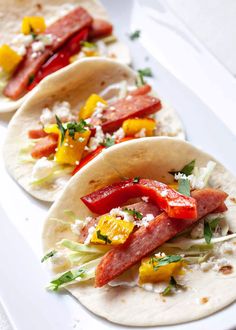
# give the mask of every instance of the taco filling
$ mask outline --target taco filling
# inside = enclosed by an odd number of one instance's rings
[[[61,273],[50,282],[49,289],[54,291],[72,284],[78,284],[93,280],[93,284],[97,289],[107,285],[111,287],[136,287],[159,294],[166,299],[190,290],[189,279],[196,270],[200,271],[203,275],[212,270],[223,278],[235,272],[231,260],[235,250],[235,242],[236,234],[230,232],[226,214],[227,208],[225,202],[228,196],[224,191],[210,187],[208,183],[217,163],[210,161],[204,167],[197,167],[194,159],[181,169],[175,169],[169,173],[172,177],[172,183],[167,184],[154,180],[135,177],[111,184],[81,197],[82,201],[93,215],[79,220],[73,212],[65,211],[65,216],[69,219],[68,223],[58,219],[50,219],[70,229],[76,239],[72,240],[63,237],[63,229],[55,249],[47,253],[43,260],[51,260],[54,271]]]
[[[0,48],[1,87],[4,95],[13,100],[17,100],[29,91],[33,89],[43,78],[64,67],[80,58],[90,56],[113,56],[107,52],[107,44],[114,42],[117,39],[112,35],[113,27],[109,22],[101,19],[95,19],[89,14],[87,10],[81,7],[75,7],[74,9],[51,24],[47,24],[43,16],[36,16],[24,17],[22,21],[21,34],[16,35],[8,44],[3,44]]]
[[[39,119],[40,125],[28,131],[28,141],[20,151],[20,162],[30,162],[34,164],[31,175],[31,183],[32,187],[49,186],[54,183],[62,183],[62,178],[68,179],[72,175],[78,172],[82,168],[106,149],[111,147],[116,144],[143,137],[148,137],[162,134],[162,128],[154,116],[158,111],[162,111],[162,105],[160,99],[151,95],[151,86],[145,85],[139,87],[133,86],[127,87],[125,80],[120,83],[109,86],[99,94],[91,94],[79,110],[73,111],[69,102],[65,101],[57,102],[50,108],[43,108]],[[111,90],[115,90],[119,90],[118,96],[107,97]]]

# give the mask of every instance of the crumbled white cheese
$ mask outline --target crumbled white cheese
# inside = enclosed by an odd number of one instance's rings
[[[90,243],[92,236],[95,231],[95,227],[93,226],[89,228],[88,231],[88,235],[84,242],[85,245],[88,245]]]
[[[235,245],[231,244],[233,243],[227,242],[225,242],[220,246],[219,251],[221,255],[229,254],[233,254],[235,250]]]
[[[48,108],[44,108],[40,117],[40,122],[45,126],[56,123],[56,120],[55,115],[57,115],[62,122],[66,122],[73,121],[75,118],[73,114],[71,112],[71,107],[69,102],[63,101],[62,102],[58,101],[56,102],[55,102],[51,110]]]
[[[105,136],[101,127],[101,126],[97,125],[99,126],[95,126],[96,131],[95,136],[90,138],[88,148],[89,151],[94,151],[103,141],[105,137]]]
[[[162,258],[166,256],[167,255],[163,252],[159,252],[155,254],[155,257],[158,258]]]
[[[139,132],[135,134],[135,137],[138,138],[146,137],[146,128],[142,128]]]
[[[126,100],[131,100],[132,99],[132,95],[128,95],[126,98]]]
[[[58,251],[50,258],[51,263],[55,266],[60,267],[62,267],[68,264],[68,261],[66,257],[62,252]]]
[[[149,202],[149,197],[148,196],[144,196],[140,198],[142,199],[142,200],[147,203]]]
[[[82,143],[85,139],[86,138],[80,137],[79,136],[78,141]]]
[[[26,53],[26,48],[32,43],[33,39],[32,35],[29,35],[19,34],[15,36],[10,43],[10,45],[14,51],[15,50],[20,56],[24,56]]]
[[[48,46],[52,44],[53,42],[53,35],[51,34],[40,34],[37,36],[37,40],[42,42],[45,45],[43,46]]]
[[[221,268],[221,267],[230,265],[229,259],[228,261],[226,258],[222,258],[217,260],[216,260],[214,264],[213,270],[215,271],[219,271]]]
[[[80,235],[81,229],[82,229],[84,225],[84,221],[80,220],[81,219],[76,219],[74,223],[72,224],[71,225],[71,231],[77,235]]]
[[[96,42],[97,49],[100,56],[107,56],[108,54],[107,47],[105,43],[103,42],[105,41],[100,40]]]
[[[53,169],[54,165],[53,161],[48,160],[46,157],[41,157],[43,158],[38,159],[35,164],[32,171],[32,177],[33,181],[40,180],[48,176],[53,173]]]
[[[146,227],[150,224],[148,223],[154,219],[154,218],[153,214],[148,214],[144,217],[143,217],[141,221],[139,221],[136,223],[138,227],[144,226],[145,227]]]
[[[105,104],[101,102],[97,102],[96,106],[92,115],[93,118],[102,118],[102,114],[105,107],[106,109],[106,104]]]
[[[38,57],[40,53],[38,52],[33,52],[31,55],[32,60],[33,59]]]
[[[110,215],[124,220],[125,221],[130,222],[134,222],[134,217],[130,214],[128,212],[124,211],[119,207],[118,208],[114,208],[110,211]]]
[[[201,222],[199,223],[192,228],[194,229],[192,229],[190,234],[191,238],[196,239],[205,237],[204,236],[204,224]]]
[[[162,197],[166,197],[168,195],[168,191],[166,190],[162,190],[164,191],[160,191],[162,192],[160,193]]]
[[[43,42],[41,41],[36,41],[32,43],[32,51],[35,52],[43,52],[45,48],[45,46]]]
[[[21,46],[17,49],[17,53],[21,56],[24,56],[26,53],[26,47],[23,45]]]
[[[112,136],[115,140],[119,140],[125,137],[125,133],[122,127],[121,127],[116,131],[114,132]]]
[[[210,270],[210,268],[211,270],[214,264],[211,262],[202,262],[200,265],[200,269],[204,272],[206,272]]]

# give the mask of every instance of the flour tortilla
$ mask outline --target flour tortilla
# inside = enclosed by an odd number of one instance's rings
[[[106,10],[98,0],[70,0],[69,4],[62,0],[7,0],[9,1],[0,0],[0,31],[2,31],[0,44],[7,43],[14,38],[14,36],[20,32],[21,24],[23,17],[28,16],[43,16],[45,19],[48,25],[52,23],[60,17],[66,14],[77,6],[81,6],[88,10],[89,13],[95,18],[99,18],[109,20]],[[131,61],[128,48],[121,42],[118,41],[108,46],[108,53],[110,56],[112,53],[117,60],[129,65]],[[0,91],[0,113],[14,111],[18,109],[23,102],[27,99],[31,92],[16,101],[11,100],[10,98],[6,97]],[[41,9],[37,6],[41,4]],[[64,68],[58,71],[62,72]]]
[[[236,195],[236,178],[221,164],[211,156],[196,148],[190,144],[181,140],[161,137],[156,137],[148,139],[142,139],[115,146],[102,154],[88,167],[83,169],[73,177],[61,196],[50,209],[45,224],[43,235],[44,252],[57,248],[56,243],[63,238],[77,240],[76,235],[71,232],[70,227],[53,220],[52,218],[57,218],[68,222],[63,210],[70,210],[74,212],[79,220],[92,215],[79,198],[97,189],[118,181],[124,177],[133,177],[138,176],[160,180],[169,183],[174,179],[167,171],[180,169],[195,158],[197,166],[205,166],[210,159],[218,163],[211,177],[209,184],[213,187],[222,189],[230,195],[226,202],[228,206],[227,217],[231,231],[236,232],[236,204],[232,200]],[[158,294],[146,291],[140,288],[114,287],[107,286],[98,289],[93,287],[93,281],[72,285],[68,287],[69,292],[80,301],[80,303],[94,313],[111,321],[119,324],[131,326],[147,326],[168,325],[196,320],[214,313],[236,300],[236,258],[232,256],[228,258],[234,267],[234,272],[229,275],[225,275],[211,271],[204,273],[199,270],[188,272],[188,290],[172,296],[162,297]],[[201,304],[199,300],[204,297],[209,299],[207,303]]]
[[[40,116],[44,107],[51,107],[57,101],[67,101],[71,104],[72,110],[77,113],[88,97],[93,93],[98,93],[103,90],[108,86],[125,80],[129,86],[134,86],[136,77],[136,73],[126,66],[122,64],[109,59],[101,58],[85,58],[80,61],[75,63],[64,70],[56,73],[45,79],[34,89],[31,95],[18,111],[12,119],[9,125],[7,136],[4,147],[4,157],[7,169],[23,188],[36,198],[46,201],[54,201],[60,193],[63,186],[70,176],[65,177],[65,182],[61,181],[54,182],[45,186],[33,186],[30,182],[32,181],[31,176],[34,164],[32,163],[21,163],[19,155],[20,150],[29,140],[27,135],[29,130],[37,128]],[[184,131],[181,123],[175,111],[165,104],[163,109],[157,113],[156,118],[158,122],[158,128],[160,123],[167,124],[160,128],[159,134],[167,134],[166,129],[169,131],[170,136],[176,136],[180,138],[184,138]],[[113,97],[117,91],[113,91],[108,97]]]

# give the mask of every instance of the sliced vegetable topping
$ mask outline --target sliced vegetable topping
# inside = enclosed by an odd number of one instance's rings
[[[192,160],[191,162],[187,164],[179,171],[170,171],[169,173],[173,175],[178,174],[178,173],[185,174],[187,176],[192,174],[195,164],[195,160]]]
[[[83,278],[85,271],[86,270],[80,269],[76,270],[72,270],[68,271],[56,279],[50,282],[49,290],[56,291],[63,285],[67,283],[69,283],[77,279],[78,278]]]
[[[38,159],[43,157],[47,157],[54,153],[57,147],[58,143],[58,134],[55,134],[54,133],[47,135],[47,136],[40,139],[35,145],[32,149],[31,154],[32,157]]]
[[[205,219],[204,224],[204,237],[207,244],[210,244],[211,242],[211,238],[212,240],[213,233],[215,230],[221,219],[219,216],[218,218],[216,218],[210,221],[206,221]]]
[[[21,30],[23,34],[27,35],[32,33],[37,34],[45,32],[46,28],[46,26],[44,18],[39,16],[33,16],[31,17],[25,17],[23,18]]]
[[[164,210],[171,217],[186,219],[196,219],[197,215],[196,208],[196,202],[192,197],[188,197],[178,193],[167,185],[154,180],[144,179],[140,179],[136,184],[133,179],[129,179],[124,181],[119,182],[98,190],[81,198],[85,205],[94,213],[103,214],[113,208],[124,204],[128,199],[143,196],[147,196]]]
[[[144,258],[139,269],[139,279],[140,283],[146,283],[150,282],[153,283],[163,281],[169,281],[172,276],[175,275],[179,274],[181,269],[183,265],[182,257],[177,255],[170,255],[172,256],[156,257],[156,256]]]
[[[73,176],[76,173],[83,167],[87,164],[98,155],[101,153],[104,148],[103,146],[100,146],[92,152],[88,154],[80,161],[79,165],[77,165],[72,173]]]
[[[55,255],[57,252],[56,250],[53,250],[49,252],[45,255],[44,256],[41,260],[42,263]]]
[[[96,94],[92,94],[87,100],[85,104],[81,109],[79,113],[79,118],[82,119],[86,119],[90,117],[91,117],[99,103],[105,106],[106,104],[107,106],[107,102],[98,95]]]
[[[163,295],[161,296],[166,296],[172,294],[173,290],[181,289],[182,290],[187,289],[182,285],[178,284],[173,276],[171,276],[170,279],[169,284],[161,294]]]
[[[129,36],[132,41],[138,39],[140,37],[141,31],[140,30],[136,30],[129,35],[131,36]]]
[[[124,243],[130,234],[133,230],[134,226],[134,223],[125,221],[118,219],[115,217],[108,214],[106,215],[101,216],[91,239],[91,242],[95,243],[108,244],[115,245]]]
[[[142,130],[144,130],[145,136],[152,136],[154,135],[154,131],[156,127],[156,122],[154,119],[148,118],[136,118],[132,119],[128,119],[123,122],[122,127],[124,131],[126,136],[134,136],[140,132]]]
[[[10,72],[14,71],[14,70],[21,61],[22,60],[22,56],[21,56],[15,51],[7,45],[5,44],[3,44],[0,48],[0,65],[5,72]]]

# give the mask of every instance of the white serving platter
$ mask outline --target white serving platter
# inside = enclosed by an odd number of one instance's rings
[[[5,169],[1,154],[0,161],[0,176],[1,180],[0,199],[0,258],[1,262],[0,293],[1,300],[13,329],[22,330],[67,330],[78,329],[82,330],[91,329],[103,330],[114,329],[125,329],[125,327],[115,325],[90,313],[68,294],[55,294],[49,293],[43,288],[49,280],[49,275],[46,269],[40,265],[41,251],[41,233],[44,219],[50,204],[40,202],[29,196],[10,178]],[[232,172],[236,173],[236,165],[234,153],[236,149],[236,138],[229,128],[212,111],[215,103],[211,103],[212,91],[208,82],[204,86],[209,89],[210,98],[206,102],[207,90],[201,100],[199,90],[201,75],[197,77],[199,83],[191,81],[190,67],[181,69],[181,63],[169,56],[163,56],[173,50],[173,57],[180,58],[180,53],[187,58],[185,65],[189,65],[196,40],[188,33],[188,48],[184,46],[174,28],[180,29],[177,22],[171,21],[173,14],[158,1],[144,0],[129,1],[121,0],[104,0],[103,2],[108,10],[116,28],[117,35],[130,46],[135,68],[151,67],[154,75],[152,82],[154,89],[176,109],[184,123],[189,141],[209,152],[226,165]],[[169,327],[156,327],[155,329],[175,330],[200,329],[228,330],[236,327],[235,315],[236,309],[235,303],[220,312],[198,321]],[[234,100],[233,89],[235,82],[214,58],[210,61],[211,56],[204,50],[199,61],[195,55],[194,60],[195,65],[192,69],[193,76],[197,66],[204,67],[205,73],[212,82],[212,86],[220,86],[223,80],[228,87],[225,103]],[[150,27],[148,15],[164,15],[164,19],[169,18],[168,24],[173,24],[172,30],[163,28],[163,24],[159,24],[159,17]],[[0,145],[1,149],[6,131],[9,115],[0,116]],[[138,28],[143,32],[140,40],[131,42],[126,34]],[[164,33],[171,39],[172,49],[168,43],[163,43]],[[227,118],[229,108],[222,110]],[[234,118],[233,114],[229,121],[229,127]],[[192,92],[196,89],[198,97]],[[218,72],[217,78],[212,72]]]

